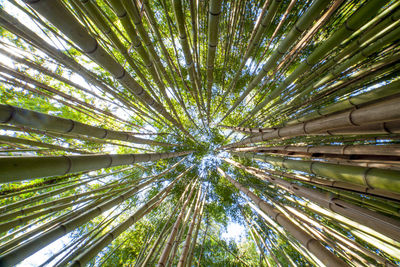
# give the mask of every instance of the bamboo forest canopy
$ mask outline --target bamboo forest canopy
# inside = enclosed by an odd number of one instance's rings
[[[399,266],[400,259],[400,0],[206,0],[2,0],[0,7],[0,266],[330,266]]]

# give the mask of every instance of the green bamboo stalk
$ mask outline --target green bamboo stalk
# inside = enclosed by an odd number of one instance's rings
[[[112,189],[113,193],[118,192],[124,191],[135,186],[136,180],[132,185],[117,189],[117,188],[128,184],[132,184],[132,181],[128,181],[124,182],[117,183],[113,182],[107,185],[91,190],[86,191],[81,193],[63,197],[40,204],[35,205],[18,210],[17,211],[0,214],[0,219],[1,221],[5,220],[9,220],[15,217],[23,215],[27,215],[27,214],[44,208],[51,207],[57,204],[71,204],[76,205],[75,201],[79,200],[80,198],[100,192],[108,189]],[[96,195],[92,197],[99,197]],[[69,206],[64,206],[67,207]]]
[[[180,121],[179,117],[175,109],[166,92],[165,87],[148,55],[146,50],[143,47],[138,36],[137,36],[135,31],[124,8],[118,0],[109,1],[120,19],[121,17],[121,23],[123,20],[123,25],[127,27],[128,33],[133,41],[133,45],[137,50],[139,54],[143,60],[146,67],[150,73],[154,81],[159,88],[169,107],[174,114],[180,125],[182,125]],[[135,71],[155,98],[158,99],[158,98],[153,91],[149,83],[145,77],[140,71],[129,54],[126,48],[104,20],[100,12],[99,11],[99,7],[90,1],[84,1],[84,6],[92,17],[94,21],[96,21],[97,25],[109,38],[115,45],[120,52],[125,58]],[[124,2],[128,3],[127,1]]]
[[[0,123],[6,123],[18,126],[23,126],[35,128],[40,130],[53,131],[61,133],[67,133],[84,135],[97,138],[104,139],[117,140],[135,143],[143,144],[167,146],[174,146],[174,145],[136,137],[132,136],[129,132],[116,131],[81,123],[70,119],[66,119],[42,113],[9,105],[0,104]]]
[[[24,126],[14,126],[3,124],[0,123],[0,129],[6,130],[10,130],[16,132],[31,133],[49,136],[49,137],[54,138],[73,139],[77,139],[91,143],[98,144],[109,144],[111,145],[127,147],[146,151],[153,152],[152,150],[144,148],[137,147],[121,143],[117,143],[109,141],[106,140],[108,139],[100,139],[92,137],[85,136],[77,134],[73,134],[69,133],[68,134],[64,134],[57,132],[50,131],[44,130],[39,130],[31,128]],[[135,134],[137,133],[128,133],[136,135]]]
[[[160,74],[162,74],[167,81],[170,86],[174,87],[170,78],[168,74],[165,69],[161,63],[160,57],[158,55],[150,38],[143,25],[141,16],[140,11],[134,2],[130,1],[122,1],[118,0],[125,8],[130,19],[133,21],[134,25],[146,47],[152,59],[155,66]]]
[[[2,183],[50,176],[63,175],[70,173],[107,168],[116,166],[127,165],[140,162],[156,161],[161,159],[177,157],[191,153],[192,152],[183,152],[161,153],[137,154],[109,154],[87,155],[78,155],[37,157],[4,157],[0,158],[0,182]]]
[[[302,171],[313,174],[339,181],[343,181],[359,185],[386,190],[391,192],[400,193],[400,182],[398,179],[400,171],[388,170],[372,168],[368,168],[355,166],[347,166],[335,164],[312,161],[287,159],[282,157],[277,157],[257,155],[252,155],[247,153],[243,154],[240,155],[249,158],[255,158],[269,163],[275,166],[277,166]]]
[[[400,22],[400,11],[393,12],[393,14],[382,21],[364,34],[359,36],[356,40],[353,41],[342,50],[341,50],[339,54],[333,57],[328,60],[321,66],[316,69],[307,77],[298,84],[297,87],[304,88],[304,86],[322,74],[327,70],[332,69],[333,66],[347,58],[356,51],[358,51],[363,48],[377,40],[395,28]],[[400,5],[397,3],[395,3],[387,9],[376,17],[375,16],[374,21],[378,16],[383,17],[384,14],[396,9]]]
[[[157,248],[160,244],[164,235],[172,225],[170,227],[169,225],[176,212],[178,208],[178,206],[177,204],[171,213],[167,221],[165,223],[159,235],[158,236],[149,252],[147,253],[146,258],[137,266],[148,266],[149,262],[151,258],[155,252]],[[180,202],[182,198],[183,199],[182,197],[180,200]],[[184,195],[186,194],[181,194]]]
[[[83,172],[81,173],[59,177],[55,177],[34,183],[22,185],[18,185],[10,188],[1,190],[0,193],[0,199],[18,196],[18,195],[23,194],[34,192],[38,192],[42,190],[48,189],[49,187],[53,187],[53,188],[61,185],[68,184],[75,182],[80,179],[79,176],[80,176],[87,173],[88,172]],[[77,178],[75,179],[69,179],[71,178]]]
[[[98,205],[103,200],[94,200],[87,205],[77,209],[73,211],[70,211],[62,215],[55,218],[52,218],[46,222],[12,239],[5,243],[0,246],[0,253],[4,253],[12,250],[28,240],[33,237],[39,234],[42,234],[55,226],[59,224],[75,217],[81,214],[87,210],[94,207]],[[31,227],[34,225],[27,225]],[[23,229],[24,227],[19,228]],[[17,232],[18,230],[13,232]]]
[[[180,41],[184,55],[187,69],[189,74],[189,76],[191,83],[194,96],[197,98],[197,94],[202,95],[201,92],[198,92],[199,88],[197,86],[196,79],[196,75],[192,55],[187,39],[186,31],[185,26],[185,21],[184,16],[182,10],[182,4],[181,0],[174,0],[173,2],[173,6],[175,17],[177,23],[179,34]]]
[[[384,258],[376,254],[362,246],[358,243],[337,231],[330,226],[321,224],[310,218],[310,216],[305,214],[305,213],[291,207],[287,206],[285,208],[297,216],[297,217],[314,225],[330,235],[331,235],[339,242],[347,246],[364,254],[382,264],[386,266],[394,267],[394,265]]]
[[[359,193],[371,195],[375,197],[379,197],[381,201],[387,200],[385,203],[392,203],[391,205],[397,208],[400,208],[400,206],[388,200],[389,199],[399,201],[400,199],[400,194],[391,192],[384,190],[373,188],[367,186],[357,185],[353,183],[346,182],[334,180],[328,180],[312,176],[301,175],[273,170],[269,169],[265,170],[268,174],[282,177],[287,178],[305,183],[319,187],[323,186],[325,188],[329,188],[359,192]],[[254,169],[252,166],[250,169]]]
[[[26,145],[38,147],[42,147],[57,150],[65,151],[74,153],[85,154],[91,154],[91,152],[89,152],[82,150],[71,148],[55,145],[42,142],[23,138],[14,137],[10,136],[0,135],[0,140],[12,143],[24,144]]]
[[[26,215],[16,219],[1,223],[0,224],[0,233],[3,233],[19,226],[27,223],[32,220],[51,213],[59,211],[64,211],[67,209],[82,203],[85,205],[91,200],[100,200],[104,201],[109,199],[118,193],[125,191],[125,189],[121,189],[117,190],[112,190],[111,192],[107,192],[99,195],[91,196],[73,201],[71,201],[68,203],[57,205],[51,205],[51,207]],[[6,214],[7,219],[15,216],[13,214]]]
[[[303,89],[295,96],[291,100],[291,102],[295,102],[298,98],[301,99],[317,88],[321,86],[335,78],[339,77],[345,70],[367,58],[374,53],[380,51],[388,45],[395,41],[399,38],[400,32],[399,28],[397,28],[377,40],[373,43],[366,47],[356,54],[343,62],[338,64],[322,77],[317,81],[308,87]],[[400,10],[398,16],[400,19]]]
[[[90,111],[99,113],[109,117],[125,122],[125,121],[121,120],[116,116],[110,112],[103,110],[70,95],[59,90],[49,86],[30,77],[18,71],[10,69],[2,64],[0,64],[0,71],[7,74],[19,79],[20,80],[27,82],[36,86],[37,87],[59,96],[67,100],[85,107]],[[18,82],[14,82],[21,87],[25,86]]]
[[[382,247],[382,249],[387,248],[393,248],[389,250],[397,250],[398,252],[399,243],[391,238],[383,235],[377,232],[370,228],[350,220],[345,217],[323,208],[313,203],[306,200],[293,199],[292,197],[285,196],[286,199],[294,203],[296,203],[315,213],[316,213],[326,218],[330,218],[330,222],[340,228],[344,228],[351,233],[353,229],[357,229],[365,235],[368,236],[367,242],[374,246],[376,243],[370,241],[372,240],[379,240]],[[388,253],[394,256],[399,255],[399,253]]]
[[[193,197],[193,200],[190,205],[189,209],[187,210],[184,218],[181,224],[181,226],[175,239],[172,245],[172,247],[171,252],[165,265],[168,266],[173,265],[175,261],[175,257],[177,254],[178,249],[181,243],[182,242],[183,242],[182,238],[185,232],[186,233],[189,226],[189,220],[192,215],[193,217],[193,212],[195,208],[195,203],[199,193],[198,189],[196,193]]]
[[[155,99],[159,102],[159,100],[157,96],[154,92],[149,82],[130,56],[126,47],[111,28],[102,14],[98,5],[91,1],[81,0],[76,0],[75,2],[79,8],[83,9],[89,14],[85,14],[86,16],[89,15],[90,19],[95,23],[97,28],[113,43],[116,48],[124,57],[143,83]],[[154,66],[149,66],[148,70],[152,76],[156,84],[161,88],[162,84],[159,80],[159,78],[155,71]],[[146,68],[149,62],[145,62]]]
[[[208,49],[206,65],[207,67],[207,114],[211,113],[210,112],[211,98],[211,89],[213,84],[214,78],[214,64],[215,58],[218,42],[219,18],[221,14],[221,10],[222,0],[213,0],[209,2],[208,31]]]
[[[37,64],[37,63],[17,56],[4,49],[0,48],[0,52],[16,62],[23,64],[40,72],[59,81],[69,85],[83,92],[91,95],[96,98],[109,103],[116,104],[118,103],[113,102],[108,99],[104,98],[82,86],[69,79],[66,78],[46,68],[41,65]],[[122,121],[128,124],[132,125],[132,123],[124,120],[119,119]]]
[[[268,267],[271,267],[267,257],[265,256],[264,249],[262,249],[261,244],[259,244],[262,243],[267,250],[270,256],[272,256],[275,261],[275,264],[280,267],[281,267],[280,263],[270,251],[264,241],[256,230],[252,223],[249,222],[249,220],[246,215],[242,208],[240,208],[240,209],[242,216],[245,220],[246,225],[254,242],[258,248],[260,252],[261,257],[266,263]],[[256,236],[260,241],[260,243],[258,242],[257,241]],[[260,258],[260,266],[262,262],[262,261]]]
[[[217,125],[217,127],[221,127],[233,130],[237,132],[239,132],[247,134],[257,134],[261,133],[270,132],[276,129],[274,128],[254,128],[238,127],[223,125]]]
[[[248,205],[260,215],[268,224],[265,224],[265,227],[270,229],[278,236],[279,236],[288,242],[298,253],[306,258],[309,262],[314,263],[314,265],[319,266],[316,262],[317,258],[313,257],[313,255],[308,253],[308,251],[299,246],[299,242],[297,241],[289,235],[287,235],[282,227],[273,220],[257,206],[252,203],[248,201]]]
[[[198,219],[196,228],[193,241],[192,241],[188,259],[186,260],[187,264],[188,267],[192,266],[193,257],[194,257],[195,248],[197,243],[197,239],[199,235],[199,231],[202,223],[203,213],[204,210],[207,193],[207,191],[206,191],[203,197],[202,204],[201,202],[201,207],[199,213],[199,217]]]
[[[161,249],[161,245],[160,242],[165,242],[164,237],[167,232],[165,231],[172,231],[172,226],[174,225],[169,225],[169,223],[174,217],[179,206],[179,203],[184,203],[184,199],[188,190],[192,187],[190,183],[185,187],[185,189],[181,195],[173,211],[169,217],[167,222],[165,223],[163,228],[160,234],[157,239],[154,243],[153,246],[150,251],[147,255],[143,262],[140,263],[140,266],[146,266],[149,264],[153,254],[159,255],[157,254],[159,253],[155,253],[158,246],[159,245],[160,245],[159,249]]]
[[[81,245],[86,245],[92,238],[100,233],[120,215],[121,214],[117,214],[110,218],[108,218],[109,215],[104,218],[97,226],[97,227],[82,235],[76,240],[71,241],[67,246],[65,246],[63,250],[61,250],[54,254],[45,261],[38,267],[42,267],[46,266],[55,259],[62,254],[65,254],[53,265],[56,266],[64,266],[66,261],[78,250],[80,250],[76,248]],[[121,213],[126,210],[125,208]]]
[[[364,89],[368,86],[374,86],[379,85],[383,81],[391,80],[391,76],[394,76],[400,68],[400,64],[398,63],[399,55],[395,54],[386,56],[374,64],[365,66],[361,70],[353,72],[347,76],[341,77],[341,79],[327,85],[324,89],[303,101],[297,101],[288,106],[284,107],[281,105],[273,112],[276,117],[278,113],[280,117],[283,113],[296,112],[296,117],[301,117],[305,113],[310,112],[310,108],[315,108],[328,103],[337,102],[337,98],[341,99]],[[265,116],[264,120],[268,120],[270,116]],[[299,113],[299,109],[302,109]]]
[[[383,145],[323,145],[319,146],[317,145],[303,146],[299,145],[299,146],[290,145],[282,146],[260,147],[238,148],[237,151],[250,151],[257,152],[280,151],[307,153],[313,154],[316,153],[320,154],[320,153],[344,155],[368,155],[395,156],[399,155],[400,151],[400,145],[395,144],[391,145],[381,144]]]
[[[245,219],[246,225],[249,229],[250,234],[251,238],[256,245],[259,251],[260,255],[261,258],[266,262],[268,267],[270,267],[269,262],[266,257],[264,253],[264,251],[261,246],[261,241],[264,241],[259,237],[257,236],[260,241],[260,242],[258,242],[256,236],[254,227],[247,222]],[[270,254],[274,261],[275,265],[279,267],[281,267],[281,265],[274,255],[272,253]],[[260,266],[262,262],[260,259]],[[243,215],[242,215],[243,217],[245,216]]]

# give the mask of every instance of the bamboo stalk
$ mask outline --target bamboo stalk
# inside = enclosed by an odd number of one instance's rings
[[[194,236],[194,240],[192,241],[188,259],[186,261],[188,267],[192,266],[192,263],[193,259],[198,236],[202,221],[204,208],[207,194],[207,191],[206,191],[203,197],[202,204],[201,202],[201,207],[199,213],[199,217],[197,223],[195,232]]]
[[[398,179],[400,171],[361,167],[357,166],[350,166],[312,161],[302,161],[270,156],[253,155],[245,153],[240,155],[249,158],[255,158],[269,163],[276,166],[302,171],[338,181],[343,181],[355,184],[389,191],[391,192],[400,193],[400,182]]]
[[[394,267],[394,265],[390,262],[384,258],[374,253],[362,246],[358,243],[344,235],[334,230],[329,226],[320,224],[314,220],[312,220],[309,216],[302,212],[298,210],[288,206],[285,208],[297,216],[297,217],[310,223],[321,229],[325,232],[331,235],[338,241],[343,244],[364,254],[372,258],[378,262],[386,266],[389,266]]]
[[[210,112],[211,98],[212,97],[211,90],[214,80],[214,64],[215,58],[218,42],[219,18],[221,14],[221,10],[222,0],[211,0],[209,4],[208,29],[208,49],[206,65],[207,67],[207,111],[208,117]]]
[[[21,201],[16,201],[7,205],[0,207],[0,212],[4,212],[13,210],[14,209],[28,205],[30,203],[34,203],[52,196],[74,189],[87,184],[87,183],[115,174],[119,173],[123,170],[121,170],[107,174],[104,174],[92,176],[90,176],[84,179],[80,179],[72,182],[78,182],[68,186],[64,186],[60,188],[55,189],[49,192],[44,192],[28,198],[20,200]]]
[[[42,147],[57,150],[81,154],[91,154],[93,153],[82,150],[66,147],[56,145],[28,139],[15,137],[3,135],[0,135],[0,140],[8,142],[13,143],[23,144],[36,147]],[[18,153],[18,150],[13,151]]]
[[[381,144],[383,145],[336,145],[326,146],[328,145],[320,146],[293,146],[289,145],[285,146],[261,147],[256,147],[257,150],[253,152],[259,152],[259,153],[271,151],[283,151],[305,153],[313,154],[316,153],[344,155],[371,155],[392,156],[396,156],[400,154],[400,145],[395,144],[391,145]],[[243,151],[250,151],[255,148],[254,147],[247,149],[243,149]],[[236,151],[242,151],[239,147]]]
[[[221,127],[233,130],[237,132],[239,132],[247,134],[257,134],[261,133],[270,132],[276,129],[274,128],[252,128],[238,127],[222,125],[218,125],[218,127]]]
[[[174,146],[174,145],[136,137],[133,136],[127,132],[110,130],[99,127],[93,126],[69,119],[66,119],[50,115],[43,113],[21,108],[15,106],[0,104],[0,123],[6,123],[18,126],[29,127],[35,128],[41,130],[84,135],[101,139],[105,139],[118,140],[135,143],[166,146]]]
[[[79,155],[36,157],[4,157],[0,158],[0,182],[2,183],[49,176],[64,175],[70,173],[93,170],[131,164],[141,162],[156,161],[161,159],[177,157],[191,153],[191,152],[185,152],[159,153],[137,154],[110,154],[88,155]]]

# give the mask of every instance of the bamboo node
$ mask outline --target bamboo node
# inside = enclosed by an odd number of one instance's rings
[[[356,30],[352,28],[348,25],[348,20],[345,20],[347,21],[343,24],[345,24],[345,28],[349,31],[352,32]]]
[[[348,114],[348,118],[347,118],[349,123],[354,126],[359,126],[358,124],[354,123],[352,117],[352,113],[357,109],[355,109],[351,110]]]
[[[62,156],[67,159],[68,163],[68,165],[67,169],[64,174],[64,175],[69,173],[72,167],[72,161],[70,157],[65,155]]]
[[[351,95],[348,99],[348,103],[357,108],[356,106],[358,106],[356,104],[352,103],[351,99],[352,99]]]
[[[3,123],[7,123],[12,120],[16,112],[16,111],[15,107],[11,106],[12,105],[7,105],[11,110],[11,112],[8,118],[4,121],[1,122]]]
[[[381,124],[383,130],[389,134],[393,134],[392,133],[388,127],[386,127],[386,122],[383,122],[382,125]]]
[[[124,68],[122,68],[122,72],[121,76],[118,77],[114,77],[118,80],[119,80],[123,78],[124,78],[124,77],[126,74],[126,72]]]
[[[96,39],[92,38],[95,42],[95,45],[93,49],[89,51],[83,51],[88,54],[92,54],[92,53],[96,52],[96,51],[98,48],[98,43]]]
[[[308,239],[305,245],[305,246],[307,249],[308,251],[309,249],[309,244],[313,241],[317,241],[319,243],[316,239],[312,238],[309,239],[309,241]]]
[[[328,200],[328,206],[331,211],[335,212],[333,208],[332,207],[333,204],[337,204],[333,201],[337,198],[336,195],[332,194],[330,194],[330,198]]]
[[[278,212],[275,211],[274,219],[277,223],[278,222],[277,219],[281,214],[282,216],[282,213]]]
[[[310,164],[310,168],[309,168],[311,173],[315,175],[316,175],[313,170],[313,166],[315,162],[316,161],[312,161]]]
[[[350,147],[348,146],[350,145],[343,145],[341,151],[342,156],[343,155],[346,153],[344,153],[346,148]]]
[[[65,133],[69,133],[72,132],[72,131],[75,127],[75,121],[71,119],[68,120],[72,123],[71,124],[70,130],[69,128]]]
[[[304,30],[299,29],[297,25],[295,25],[294,29],[300,33],[301,34]],[[307,60],[306,59],[306,61],[307,61]],[[308,62],[307,63],[308,65]]]
[[[109,154],[106,155],[110,158],[110,162],[109,165],[105,168],[108,168],[112,166],[113,162],[113,157]]]
[[[374,187],[372,187],[368,182],[368,178],[367,180],[368,176],[368,173],[373,169],[371,168],[367,168],[364,172],[363,176],[363,180],[366,186],[371,189],[374,189]]]
[[[210,11],[208,13],[213,16],[219,16],[221,14],[221,10],[219,13],[214,13]]]
[[[313,64],[308,62],[308,58],[306,58],[305,61],[308,66],[312,67],[313,65]]]
[[[308,123],[304,122],[303,123],[303,133],[305,134],[309,134],[306,129],[306,124]]]
[[[280,127],[277,131],[277,134],[279,138],[282,138],[282,135],[281,137],[280,132],[281,128]]]

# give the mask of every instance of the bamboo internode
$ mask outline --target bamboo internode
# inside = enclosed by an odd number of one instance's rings
[[[238,155],[250,158],[258,159],[269,163],[275,166],[292,169],[305,172],[327,178],[339,181],[343,181],[372,188],[380,189],[390,191],[396,193],[400,193],[400,182],[398,178],[400,175],[400,171],[380,169],[376,168],[369,168],[354,166],[350,166],[312,161],[306,161],[294,160],[281,157],[266,156],[262,155],[257,155],[250,153],[238,153]]]

